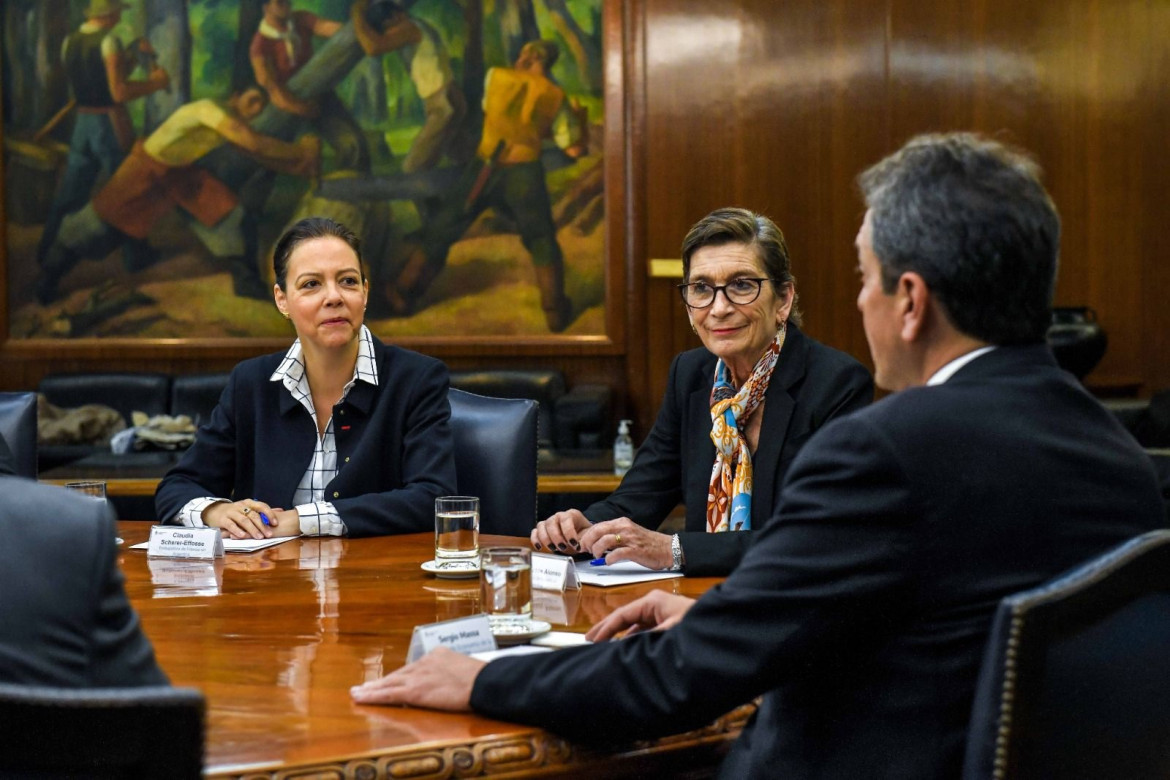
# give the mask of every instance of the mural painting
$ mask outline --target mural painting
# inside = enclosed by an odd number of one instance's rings
[[[201,339],[287,336],[287,325],[272,306],[271,244],[285,226],[304,216],[323,213],[347,223],[361,235],[372,290],[367,322],[384,337],[499,338],[599,335],[605,332],[605,232],[602,151],[601,0],[415,0],[6,0],[3,10],[5,266],[10,339],[82,338]]]

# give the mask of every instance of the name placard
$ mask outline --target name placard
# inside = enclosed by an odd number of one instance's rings
[[[151,528],[147,549],[147,557],[160,557],[198,559],[211,559],[224,556],[224,547],[220,530],[213,527],[198,528],[156,525]]]
[[[431,651],[439,647],[445,647],[467,655],[478,652],[493,651],[498,648],[486,613],[472,616],[417,626],[413,630],[412,637],[407,656],[407,663],[412,663]]]
[[[580,589],[581,585],[576,572],[573,559],[567,556],[534,553],[531,560],[532,574],[532,589],[537,590],[548,590],[563,591],[567,589]]]

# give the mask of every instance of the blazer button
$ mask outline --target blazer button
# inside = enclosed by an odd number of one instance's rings
[[[335,492],[337,491],[333,492],[333,498],[339,498],[340,496],[339,492]]]

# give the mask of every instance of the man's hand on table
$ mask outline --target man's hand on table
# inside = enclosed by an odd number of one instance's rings
[[[628,635],[646,630],[665,630],[678,623],[694,603],[693,599],[656,590],[624,606],[618,608],[592,627],[586,635],[587,640],[595,642],[609,640],[624,631]]]
[[[408,705],[438,710],[457,711],[470,711],[470,697],[475,678],[486,663],[446,648],[441,647],[430,652],[422,658],[383,677],[351,688],[351,694],[355,702],[362,704]]]

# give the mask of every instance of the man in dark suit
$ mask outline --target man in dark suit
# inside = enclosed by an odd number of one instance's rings
[[[0,534],[4,538],[0,551],[0,667],[0,682],[63,687],[118,687],[168,684],[124,591],[122,574],[117,566],[114,519],[107,504],[23,478],[0,476]]]
[[[11,475],[15,474],[15,459],[7,443],[4,438],[0,435],[0,475]]]
[[[626,628],[637,632],[625,640],[486,664],[443,651],[353,691],[358,702],[404,703],[447,709],[471,708],[487,716],[544,726],[577,742],[614,743],[691,729],[760,694],[764,698],[721,769],[725,777],[844,778],[938,778],[959,776],[974,686],[993,611],[1003,596],[1032,587],[1163,521],[1158,488],[1148,459],[1113,417],[1057,366],[1044,342],[1057,260],[1059,221],[1032,162],[994,142],[966,135],[921,136],[861,176],[868,210],[857,241],[862,287],[858,299],[879,385],[895,392],[877,404],[828,424],[807,444],[791,466],[780,506],[730,578],[695,602],[658,591],[611,614],[591,629],[591,639],[608,639]]]

